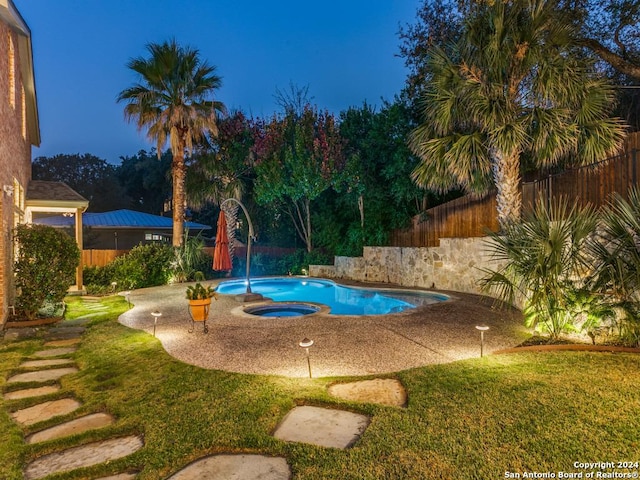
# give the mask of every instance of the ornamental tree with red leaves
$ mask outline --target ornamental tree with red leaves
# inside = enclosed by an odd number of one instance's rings
[[[312,250],[312,234],[311,213],[314,202],[324,191],[334,187],[338,180],[338,174],[344,166],[344,158],[342,141],[335,117],[327,111],[321,112],[307,104],[300,115],[291,109],[283,116],[273,116],[270,121],[257,121],[254,125],[254,151],[256,172],[255,191],[257,203],[276,205],[291,219],[299,236],[304,242],[308,252]]]

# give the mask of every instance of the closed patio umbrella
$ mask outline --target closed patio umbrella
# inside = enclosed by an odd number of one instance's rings
[[[221,209],[219,216],[218,221],[213,263],[213,270],[220,271],[230,271],[232,268],[232,264],[229,252],[229,242],[227,232],[227,224],[224,212]]]

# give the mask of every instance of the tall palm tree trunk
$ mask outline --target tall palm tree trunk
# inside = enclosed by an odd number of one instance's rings
[[[522,199],[520,187],[521,180],[520,171],[520,161],[518,153],[509,155],[497,150],[492,152],[493,160],[492,165],[494,181],[497,188],[497,207],[498,221],[501,229],[512,223],[520,221],[522,206]]]
[[[179,151],[173,152],[174,156],[172,165],[173,187],[173,239],[172,243],[174,247],[179,247],[183,245],[185,212],[185,185],[186,167],[182,150],[175,149]]]

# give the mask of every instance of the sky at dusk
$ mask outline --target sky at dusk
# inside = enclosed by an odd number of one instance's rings
[[[122,104],[115,103],[118,93],[138,80],[125,65],[131,57],[146,56],[145,44],[175,38],[178,43],[198,48],[202,58],[215,66],[224,83],[216,97],[232,110],[240,110],[252,116],[270,116],[279,109],[274,97],[277,88],[286,91],[291,83],[303,87],[308,85],[313,104],[337,114],[351,106],[361,106],[364,101],[379,108],[382,99],[391,100],[401,90],[407,73],[403,59],[398,57],[398,27],[413,22],[419,0],[325,0],[318,2],[295,0],[13,0],[31,29],[42,144],[33,150],[33,157],[50,156],[60,153],[90,153],[115,164],[120,164],[120,156],[129,156],[154,146],[134,125],[125,123]]]

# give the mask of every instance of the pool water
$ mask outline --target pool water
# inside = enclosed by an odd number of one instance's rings
[[[330,313],[336,315],[378,315],[396,313],[422,305],[448,300],[448,296],[431,292],[378,290],[343,286],[328,280],[300,278],[261,278],[251,279],[251,290],[275,301],[293,302],[292,301],[317,303],[327,305],[330,309]],[[246,292],[246,280],[232,280],[221,282],[216,289],[216,293],[234,295]]]

